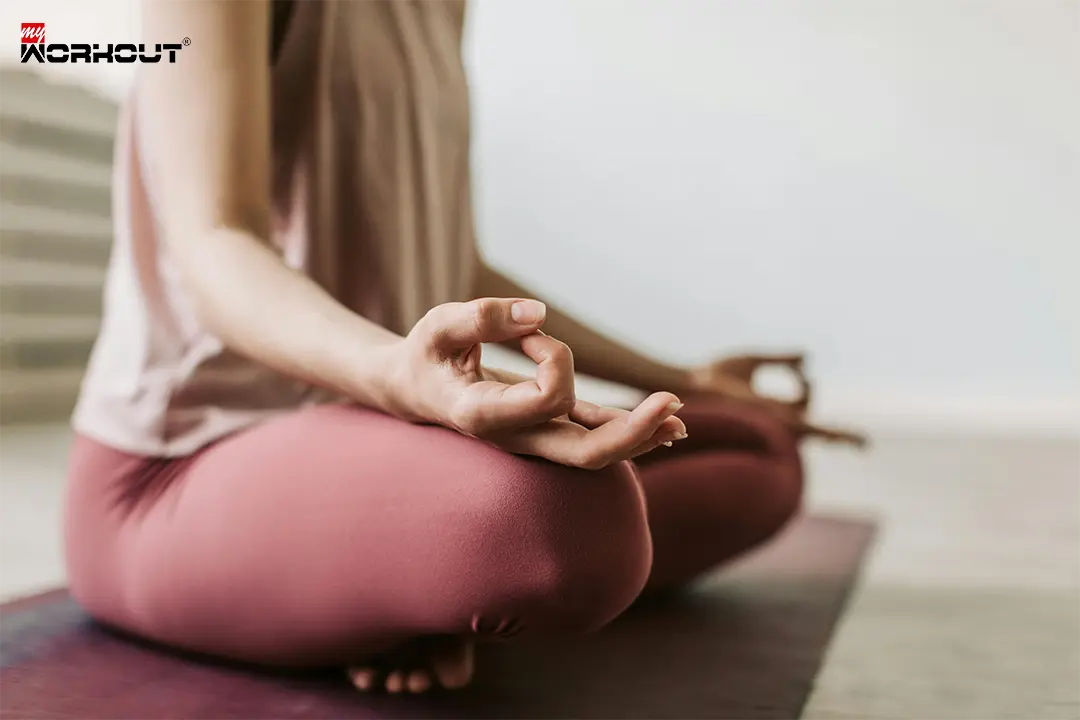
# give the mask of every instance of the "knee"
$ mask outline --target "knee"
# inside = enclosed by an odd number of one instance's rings
[[[746,448],[747,466],[738,485],[738,503],[741,508],[740,515],[755,546],[773,536],[800,512],[804,497],[804,465],[797,438],[786,422],[760,406],[752,405],[736,406],[727,410],[731,415],[725,418],[727,426]]]
[[[766,461],[766,476],[759,484],[758,500],[764,515],[773,520],[775,524],[782,525],[801,510],[804,488],[804,465],[796,435],[791,429],[788,423],[759,406],[747,406],[739,411],[739,423],[752,435],[756,437],[754,445],[761,448],[756,454]]]
[[[803,461],[797,450],[790,455],[782,456],[776,460],[777,468],[774,478],[773,497],[770,504],[773,515],[779,528],[785,525],[801,511],[804,499],[805,479]]]
[[[598,629],[623,612],[639,596],[651,569],[652,552],[643,494],[631,464],[621,463],[599,471],[584,471],[516,457],[514,471],[502,477],[486,523],[488,534],[485,545],[497,550],[491,559],[501,566],[509,601],[518,607],[514,614],[531,631],[578,633]]]
[[[771,469],[766,480],[762,484],[759,502],[764,522],[763,526],[769,529],[769,536],[781,529],[801,511],[804,499],[805,481],[804,463],[795,437],[781,421],[773,420],[776,426],[770,431],[772,452],[769,457],[769,465]]]

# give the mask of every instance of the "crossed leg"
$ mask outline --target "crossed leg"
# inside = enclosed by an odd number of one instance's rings
[[[680,586],[771,539],[801,509],[803,482],[802,464],[794,438],[783,423],[761,407],[704,394],[684,397],[685,406],[679,414],[687,426],[688,437],[668,449],[664,447],[635,460],[647,500],[648,518],[653,546],[653,564],[647,588],[650,592]]]
[[[411,425],[363,408],[332,406],[300,411],[226,438],[185,459],[159,461],[126,454],[79,437],[72,453],[66,524],[69,573],[73,595],[98,619],[158,642],[202,653],[270,665],[357,665],[419,642],[454,674],[462,642],[530,634],[580,633],[597,629],[621,613],[643,589],[681,583],[764,540],[778,529],[797,508],[801,481],[794,445],[764,419],[750,420],[734,409],[692,399],[682,413],[691,435],[678,450],[661,449],[641,465],[640,480],[629,462],[592,473],[505,453],[484,443],[438,427]]]

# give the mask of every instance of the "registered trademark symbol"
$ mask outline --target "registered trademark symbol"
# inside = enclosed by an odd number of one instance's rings
[[[191,41],[189,37],[185,37],[182,39],[182,43],[185,47],[190,45]]]

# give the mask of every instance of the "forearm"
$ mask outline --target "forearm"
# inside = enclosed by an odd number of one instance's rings
[[[347,310],[307,277],[287,267],[269,247],[253,235],[239,230],[215,230],[196,240],[183,244],[177,258],[186,286],[194,298],[201,323],[230,348],[282,373],[342,394],[371,407],[385,410],[387,399],[387,352],[401,337]]]
[[[576,371],[600,378],[651,391],[681,392],[689,387],[688,374],[686,370],[659,362],[629,348],[581,323],[568,314],[547,303],[549,309],[543,331],[567,344],[572,349]],[[530,290],[481,263],[478,269],[473,292],[473,297],[537,297]]]

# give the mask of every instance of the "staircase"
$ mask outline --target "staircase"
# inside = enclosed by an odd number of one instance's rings
[[[61,421],[70,415],[100,320],[102,288],[111,240],[110,194],[113,139],[118,111],[115,103],[85,89],[52,82],[19,67],[0,67],[0,422],[4,424]]]

